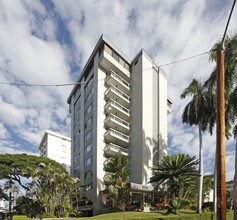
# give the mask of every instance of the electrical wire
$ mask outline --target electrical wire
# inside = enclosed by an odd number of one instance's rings
[[[33,87],[56,87],[71,86],[83,84],[85,84],[88,82],[80,82],[72,83],[56,84],[36,84],[20,83],[5,82],[1,82],[0,80],[0,84],[20,86]],[[100,81],[105,79],[99,79],[96,81]]]
[[[58,87],[73,86],[82,84],[86,84],[88,82],[80,82],[72,83],[54,84],[36,84],[20,83],[6,82],[0,81],[0,84],[5,85],[23,86],[30,87]],[[192,56],[182,59],[168,63],[160,65],[157,66],[157,69],[161,67],[169,66],[170,65],[175,64],[189,60],[195,58],[208,54],[213,50],[209,50],[211,51],[208,51]],[[145,71],[153,69],[154,68],[146,68],[148,69],[144,69],[141,71]],[[99,79],[96,81],[100,81],[105,79]]]
[[[207,51],[197,55],[192,56],[182,59],[168,63],[167,64],[159,65],[159,67],[162,67],[178,63],[186,61],[194,58],[199,57],[203,55],[208,54],[212,52],[212,50],[208,51]]]

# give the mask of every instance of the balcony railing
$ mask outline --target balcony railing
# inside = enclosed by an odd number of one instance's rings
[[[105,139],[110,142],[115,143],[117,143],[122,146],[128,146],[129,144],[129,136],[115,130],[111,128],[104,134]]]
[[[125,156],[128,156],[129,154],[129,150],[120,146],[110,143],[111,144],[107,144],[104,149],[104,152],[109,155],[112,156],[116,155],[117,154]]]
[[[129,129],[130,125],[129,123],[122,119],[118,117],[113,114],[111,114],[105,119],[105,123],[112,119],[116,121],[118,123],[122,125],[128,129]]]
[[[108,75],[105,80],[107,83],[107,84],[115,82],[118,82],[116,83],[121,90],[126,91],[127,95],[130,91],[130,84],[120,76],[113,71],[111,70],[109,74]]]
[[[130,104],[130,97],[120,90],[114,86],[113,85],[109,85],[111,86],[105,91],[105,96],[109,97],[110,98],[116,98],[113,96],[118,96],[116,97],[120,98],[121,104],[125,105],[127,108]]]
[[[115,113],[120,116],[124,118],[123,119],[127,120],[128,118],[129,120],[130,114],[130,110],[125,107],[119,103],[111,99],[110,100],[105,106],[105,109],[107,113]],[[120,112],[121,114],[118,113]]]

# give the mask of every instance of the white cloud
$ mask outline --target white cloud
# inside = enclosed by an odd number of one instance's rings
[[[100,1],[92,0],[84,1],[80,0],[54,1],[55,7],[51,12],[47,11],[40,1],[0,1],[0,75],[1,81],[10,82],[24,82],[36,84],[57,84],[70,82],[76,77],[70,71],[70,62],[75,63],[82,69],[101,34],[104,34],[132,59],[142,47],[149,53],[158,65],[164,64],[210,50],[213,44],[221,38],[223,33],[232,2],[228,0],[219,7],[220,2],[200,0],[188,1],[145,1],[141,0],[135,1]],[[18,137],[34,145],[35,152],[45,129],[52,129],[63,134],[70,135],[70,120],[66,100],[73,87],[22,87],[1,85],[0,90],[1,103],[0,114],[0,134],[4,136],[9,125],[13,133]],[[197,128],[182,124],[181,116],[184,107],[189,100],[181,100],[179,96],[183,90],[193,78],[204,80],[208,77],[215,64],[209,62],[207,54],[194,59],[163,67],[168,77],[168,93],[173,101],[172,110],[169,120],[170,152],[188,153],[192,155],[198,155],[198,135]],[[211,137],[205,132],[203,138],[205,170],[209,173],[212,168],[215,154],[215,134]],[[58,18],[64,23],[69,32],[73,44],[60,43],[57,37],[65,35],[58,27]],[[237,14],[234,11],[229,30],[236,28]],[[227,165],[227,171],[228,179],[233,173],[233,166]],[[231,157],[229,152],[233,151],[233,147],[227,147],[228,162]],[[234,145],[231,141],[230,146]]]
[[[0,140],[5,140],[9,138],[10,138],[10,136],[7,130],[4,125],[0,123]]]

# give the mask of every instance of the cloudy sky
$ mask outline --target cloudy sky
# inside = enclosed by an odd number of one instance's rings
[[[42,86],[32,87],[16,85],[8,85],[2,83],[23,83],[41,85],[49,85],[75,82],[99,38],[103,33],[132,60],[142,47],[147,51],[158,66],[205,52],[210,50],[215,42],[221,39],[233,0],[209,0],[151,0],[147,1],[141,0],[132,1],[120,0],[115,1],[105,0],[45,0],[39,1],[21,0],[0,0],[0,137],[0,153],[21,153],[38,154],[38,146],[45,130],[49,129],[70,136],[70,117],[66,100],[73,86],[60,87],[50,86]],[[187,61],[162,67],[168,77],[168,94],[173,101],[172,113],[169,117],[169,153],[187,153],[191,155],[198,155],[198,135],[197,128],[182,124],[181,117],[184,106],[189,100],[180,100],[179,95],[194,77],[204,82],[216,64],[209,62],[208,54]],[[213,160],[215,152],[215,138],[206,133],[203,135],[205,172],[209,173],[213,171]],[[227,180],[233,179],[234,161],[234,142],[232,138],[227,143]],[[230,33],[236,31],[237,19],[237,8],[233,14],[229,29]]]

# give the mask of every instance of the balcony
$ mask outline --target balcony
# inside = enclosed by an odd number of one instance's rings
[[[105,112],[109,114],[111,113],[126,121],[129,120],[130,116],[130,112],[129,109],[126,108],[117,102],[111,99],[105,106]]]
[[[105,140],[109,142],[111,142],[115,144],[119,145],[123,147],[128,147],[129,145],[129,136],[126,135],[111,128],[104,134],[104,136]]]
[[[127,149],[111,143],[109,144],[107,144],[104,149],[104,153],[109,156],[112,156],[119,155],[127,157],[129,154],[129,150]]]
[[[99,65],[104,69],[108,71],[113,70],[115,72],[127,81],[131,80],[130,79],[130,72],[116,60],[108,53],[105,51],[103,51],[100,56],[99,59]]]
[[[121,104],[126,107],[129,107],[130,105],[130,97],[114,86],[112,84],[105,92],[105,97],[109,99],[113,99],[117,101]]]
[[[131,94],[130,93],[130,84],[126,81],[120,76],[113,71],[111,70],[109,74],[107,76],[105,80],[105,81],[108,86],[113,85],[117,88],[123,92],[127,95]]]
[[[125,134],[128,134],[130,130],[130,124],[124,120],[118,117],[113,114],[111,114],[105,119],[105,123],[106,127],[112,128]]]

